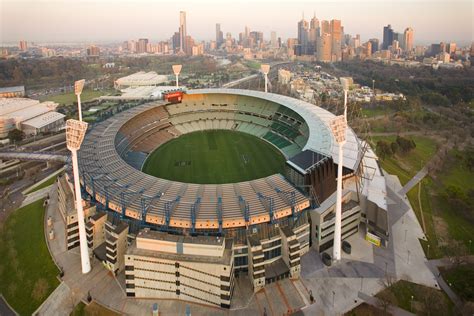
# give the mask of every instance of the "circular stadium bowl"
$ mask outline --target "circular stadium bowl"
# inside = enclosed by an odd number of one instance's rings
[[[187,91],[181,103],[167,104],[162,101],[149,102],[120,113],[97,125],[87,133],[79,153],[81,184],[87,193],[104,207],[128,218],[147,224],[179,229],[210,231],[246,227],[253,225],[283,220],[310,207],[310,200],[281,174],[274,174],[264,177],[236,183],[206,184],[188,183],[164,179],[147,174],[141,171],[146,158],[160,146],[182,135],[198,131],[213,130],[232,130],[252,135],[276,147],[287,160],[306,149],[332,157],[337,157],[337,146],[330,131],[329,122],[335,116],[325,110],[311,104],[284,96],[256,91],[232,89],[204,89]],[[346,136],[344,166],[352,170],[356,166],[359,144],[353,131],[348,129]]]

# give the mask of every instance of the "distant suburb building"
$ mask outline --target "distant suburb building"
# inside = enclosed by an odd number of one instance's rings
[[[169,81],[168,76],[164,75],[159,75],[154,71],[148,72],[141,71],[136,73],[135,73],[128,76],[117,79],[114,83],[114,87],[117,89],[121,89],[130,87],[147,86],[156,86]]]
[[[64,115],[55,111],[58,104],[53,102],[45,102],[41,103],[36,100],[24,98],[0,98],[0,138],[6,138],[9,132],[15,128],[23,131],[28,135],[35,135],[41,133],[61,130],[60,129],[64,127]]]

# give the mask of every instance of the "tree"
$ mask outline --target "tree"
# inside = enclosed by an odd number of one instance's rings
[[[381,140],[377,142],[376,146],[376,150],[377,154],[380,158],[384,159],[387,157],[393,156],[392,155],[393,153],[390,145],[391,144],[386,141]]]
[[[14,129],[9,132],[7,137],[12,141],[14,142],[18,142],[24,139],[25,135],[24,132],[21,131],[17,129]]]

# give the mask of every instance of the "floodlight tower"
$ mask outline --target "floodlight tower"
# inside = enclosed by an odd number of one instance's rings
[[[71,151],[73,168],[74,185],[78,223],[81,259],[82,273],[84,274],[88,273],[91,269],[85,230],[85,218],[82,204],[82,200],[80,186],[77,152],[80,148],[86,132],[88,124],[82,121],[82,117],[80,101],[80,97],[84,84],[85,80],[80,80],[75,82],[75,94],[77,95],[79,116],[79,120],[72,119],[66,120],[66,138],[67,148]]]
[[[176,88],[179,88],[178,79],[180,72],[182,68],[182,65],[178,65],[178,64],[176,65],[172,65],[172,68],[174,73],[176,77]]]
[[[341,82],[344,92],[344,114],[336,117],[330,122],[331,129],[335,139],[338,144],[338,162],[336,202],[335,227],[334,233],[333,254],[333,259],[337,261],[341,260],[341,243],[342,235],[341,237],[342,223],[342,194],[343,160],[343,145],[346,143],[345,134],[347,126],[347,93],[349,89],[349,82],[346,78],[341,78]]]
[[[82,80],[76,81],[74,85],[74,87],[75,93],[77,97],[78,109],[79,117],[79,121],[82,121],[82,115],[81,104],[81,100],[80,96],[82,92],[85,82],[85,81],[83,78]]]
[[[264,75],[265,79],[265,92],[267,92],[268,80],[268,74],[270,69],[270,65],[268,64],[262,64],[261,67],[261,71]]]

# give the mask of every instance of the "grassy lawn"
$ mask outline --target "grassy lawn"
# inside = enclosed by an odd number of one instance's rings
[[[420,136],[406,136],[405,138],[413,139],[417,147],[406,154],[395,155],[395,156],[380,160],[383,169],[392,174],[398,175],[403,186],[428,162],[437,150],[437,143],[433,139]],[[393,142],[396,140],[396,136],[372,136],[373,147],[378,141],[383,140],[389,142]]]
[[[77,98],[73,91],[68,93],[66,93],[55,95],[47,96],[41,99],[41,101],[53,101],[58,103],[61,105],[70,105],[77,101]],[[84,102],[89,101],[100,96],[109,94],[109,91],[105,90],[98,91],[92,90],[84,90],[81,95],[81,102]]]
[[[25,193],[28,194],[34,192],[49,186],[55,183],[57,176],[54,176],[41,184],[34,187]]]
[[[93,302],[88,305],[87,305],[82,302],[77,305],[71,314],[71,316],[94,316],[98,315],[103,316],[120,316],[120,314],[110,310],[103,306],[95,302]]]
[[[376,316],[383,315],[383,310],[379,309],[378,308],[373,306],[366,303],[362,303],[355,308],[343,315],[348,316]]]
[[[454,306],[445,293],[439,290],[410,282],[404,280],[400,280],[376,295],[377,298],[384,297],[390,301],[392,305],[397,306],[405,310],[415,312],[417,315],[420,312],[426,313],[430,315],[452,315],[454,314],[453,310]]]
[[[285,159],[276,148],[254,136],[244,133],[224,130],[222,131],[209,131],[189,133],[166,143],[153,152],[145,162],[143,171],[149,174],[166,179],[184,182],[199,183],[227,183],[245,181],[284,172]]]
[[[474,241],[474,224],[462,211],[451,205],[444,195],[444,191],[447,186],[456,186],[466,193],[470,189],[474,189],[474,172],[469,170],[463,161],[463,157],[464,153],[454,150],[449,153],[449,157],[442,171],[432,183],[430,187],[431,191],[430,201],[432,201],[433,214],[443,219],[448,228],[442,229],[438,229],[438,239],[444,247],[444,252],[449,252],[450,245],[452,245],[450,238],[462,242],[466,248],[466,252],[473,253],[473,249],[467,249],[470,247],[469,240]]]
[[[250,68],[256,70],[260,70],[261,65],[262,64],[256,61],[249,61],[251,60],[245,62],[245,64]]]
[[[442,274],[443,278],[448,284],[451,283],[451,288],[465,301],[474,302],[474,266],[471,264],[464,264],[457,267],[453,267],[449,269],[440,269]]]
[[[361,110],[363,116],[369,118],[379,116],[387,115],[394,112],[393,111],[393,110],[383,107],[375,107],[373,108],[364,108]]]
[[[31,315],[59,284],[57,277],[59,271],[51,258],[45,241],[44,230],[44,216],[43,199],[35,202],[15,211],[8,219],[2,228],[0,246],[0,257],[4,259],[0,260],[0,290],[10,305],[21,315]]]

